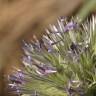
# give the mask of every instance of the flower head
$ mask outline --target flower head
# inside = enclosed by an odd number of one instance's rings
[[[18,93],[27,94],[31,94],[37,93],[32,96],[37,96],[36,94],[38,94],[41,96],[85,96],[85,94],[88,94],[88,90],[93,87],[96,81],[94,77],[96,77],[95,59],[96,55],[95,48],[96,44],[96,34],[95,30],[96,26],[96,22],[94,22],[95,18],[96,17],[92,17],[93,19],[90,20],[88,24],[84,23],[80,25],[76,23],[72,20],[67,21],[67,19],[66,18],[62,18],[58,19],[56,24],[50,24],[48,29],[46,29],[46,35],[43,35],[43,37],[35,42],[26,43],[24,40],[24,44],[23,48],[24,52],[24,55],[22,59],[22,64],[23,62],[25,70],[19,71],[21,70],[18,71],[14,74],[9,76],[10,83],[9,86]],[[91,89],[95,92],[96,90],[94,89],[95,90]]]

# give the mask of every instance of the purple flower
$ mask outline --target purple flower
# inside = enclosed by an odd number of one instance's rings
[[[43,36],[43,38],[44,44],[46,48],[49,53],[53,51],[53,48],[52,43],[53,43],[47,36]]]
[[[22,71],[18,70],[20,71],[18,71],[15,73],[9,76],[8,75],[9,82],[10,80],[12,84],[16,83],[17,84],[23,84],[25,81],[25,77],[23,76],[25,76]]]
[[[22,59],[23,64],[26,66],[31,66],[32,64],[32,57],[30,56],[24,56]]]
[[[57,72],[56,68],[44,65],[40,67],[35,71],[40,75],[46,75],[50,74],[55,73]]]
[[[50,24],[49,27],[51,29],[47,30],[49,29],[45,30],[49,33],[47,34],[51,34],[48,32],[54,33],[52,34],[60,35],[60,33],[63,33],[69,31],[78,27],[78,24],[76,22],[70,21],[66,23],[66,19],[68,18],[64,17],[64,19],[62,16],[58,21],[57,19],[57,24],[52,24],[54,25]],[[50,31],[49,32],[49,30],[50,30]]]
[[[64,32],[71,30],[77,27],[77,24],[74,22],[72,21],[70,22],[66,25],[64,27]]]
[[[10,84],[9,85],[9,89],[12,91],[17,94],[21,94],[20,87],[20,85],[16,83],[12,83]]]
[[[16,94],[20,95],[22,92],[22,87],[25,83],[26,85],[27,79],[26,81],[27,76],[26,75],[23,71],[15,69],[18,70],[14,73],[8,76],[9,85],[8,83],[8,85],[9,93],[10,91],[15,93]]]

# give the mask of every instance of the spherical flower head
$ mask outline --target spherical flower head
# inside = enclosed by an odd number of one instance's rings
[[[23,47],[24,54],[22,60],[22,62],[24,66],[24,70],[20,70],[18,71],[14,74],[9,76],[10,83],[9,85],[13,90],[15,92],[24,94],[28,94],[33,95],[31,94],[36,93],[36,94],[32,96],[37,96],[37,94],[40,94],[40,96],[84,96],[87,92],[88,88],[93,87],[94,83],[94,78],[96,69],[94,67],[94,63],[96,60],[94,59],[96,56],[95,52],[94,52],[96,48],[92,48],[96,45],[95,42],[95,32],[96,22],[94,22],[94,17],[91,22],[90,21],[88,25],[85,23],[80,25],[73,20],[71,20],[65,21],[68,20],[64,17],[65,18],[60,18],[58,19],[56,24],[50,24],[48,29],[46,29],[46,34],[42,36],[42,38],[33,42],[27,42],[23,41],[24,46]]]

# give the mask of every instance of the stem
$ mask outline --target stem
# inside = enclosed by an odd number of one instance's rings
[[[83,6],[77,14],[76,18],[77,17],[78,18],[77,22],[80,23],[87,17],[90,12],[92,12],[93,9],[94,11],[96,4],[96,0],[86,0],[84,5]]]

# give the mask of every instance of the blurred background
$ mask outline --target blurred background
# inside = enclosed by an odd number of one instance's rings
[[[22,68],[21,58],[23,54],[22,49],[22,40],[24,40],[29,41],[34,39],[34,35],[36,35],[38,39],[40,39],[44,33],[44,28],[46,28],[50,23],[54,23],[57,17],[58,18],[60,16],[69,16],[74,15],[81,12],[83,14],[77,15],[83,18],[85,18],[87,14],[88,16],[89,11],[91,12],[95,12],[95,7],[94,5],[94,10],[89,10],[92,9],[93,9],[94,2],[91,4],[87,3],[95,0],[0,0],[0,96],[16,96],[12,93],[10,94],[8,93],[7,82],[7,76],[13,72],[13,67]],[[86,7],[86,8],[84,7],[85,5]],[[95,3],[96,5],[96,2]]]

